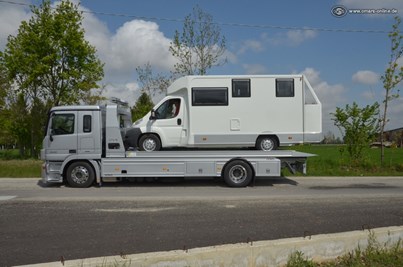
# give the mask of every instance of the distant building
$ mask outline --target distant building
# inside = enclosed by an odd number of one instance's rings
[[[403,146],[403,127],[391,130],[389,130],[384,132],[385,141],[393,142],[394,143],[398,146],[402,148]]]

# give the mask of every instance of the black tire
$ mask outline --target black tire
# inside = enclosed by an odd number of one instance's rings
[[[276,137],[272,136],[262,136],[257,139],[255,147],[257,150],[268,151],[276,150],[278,147],[278,142]]]
[[[250,184],[253,178],[253,173],[252,169],[249,164],[242,160],[233,160],[226,165],[223,172],[223,177],[226,184],[231,187],[245,187]]]
[[[90,187],[93,183],[95,179],[95,173],[91,165],[87,162],[81,161],[77,161],[79,162],[74,162],[67,168],[66,175],[66,179],[69,186],[79,188],[83,188]]]
[[[161,148],[161,142],[159,138],[156,135],[152,134],[146,134],[141,137],[139,141],[139,150],[141,151],[145,151],[149,152],[154,151],[159,151]]]

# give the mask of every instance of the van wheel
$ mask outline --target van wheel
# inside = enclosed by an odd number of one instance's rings
[[[261,136],[263,137],[259,137],[256,142],[256,146],[255,146],[257,150],[268,151],[275,150],[278,148],[278,144],[277,139],[273,136]]]
[[[139,150],[141,151],[145,151],[149,152],[154,151],[159,151],[161,148],[161,143],[159,139],[156,135],[152,134],[148,134],[142,136],[139,141]]]
[[[67,169],[66,174],[66,178],[67,182],[71,187],[84,188],[88,187],[92,185],[95,179],[95,175],[94,171],[92,167],[89,163],[85,162],[73,162]]]
[[[248,185],[249,185],[253,178],[253,174],[252,169],[249,164],[242,160],[234,160],[229,163],[226,166],[223,172],[223,176],[224,180],[228,186],[233,187],[244,187]]]

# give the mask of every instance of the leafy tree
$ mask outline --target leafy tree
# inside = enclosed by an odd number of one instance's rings
[[[0,64],[0,112],[3,108],[4,110],[5,103],[5,99],[7,95],[7,91],[9,90],[9,81],[7,76],[7,72],[4,67],[4,66]],[[2,57],[2,53],[0,51],[0,58]]]
[[[381,116],[380,125],[381,156],[381,162],[383,165],[384,159],[384,135],[385,127],[388,121],[387,116],[388,107],[390,103],[390,101],[399,97],[399,91],[395,92],[396,87],[403,79],[403,66],[399,66],[398,61],[402,57],[403,53],[403,47],[402,43],[403,35],[400,33],[399,26],[401,22],[401,17],[395,17],[395,24],[392,26],[393,30],[389,33],[389,37],[391,42],[391,51],[390,60],[387,68],[384,75],[381,78],[385,92],[385,96],[383,108],[383,112]]]
[[[154,105],[149,95],[145,92],[143,92],[138,99],[135,104],[131,112],[132,112],[132,120],[135,121],[143,117],[152,109]]]
[[[44,0],[40,7],[32,6],[31,10],[34,16],[27,22],[22,22],[16,36],[10,36],[4,54],[4,61],[10,76],[17,84],[20,90],[24,91],[30,99],[41,98],[47,100],[54,106],[65,104],[78,103],[85,93],[91,89],[99,86],[95,83],[103,77],[103,65],[97,57],[95,48],[84,39],[84,31],[81,24],[82,15],[77,6],[67,0],[61,2],[54,10],[51,6],[50,0]]]
[[[28,124],[25,120],[16,119],[13,130],[20,137],[24,127],[28,127],[30,134],[24,140],[29,140],[31,148],[31,156],[38,155],[42,133],[42,129],[45,123],[43,119],[37,118],[47,118],[47,111],[50,107],[67,104],[74,104],[90,98],[94,89],[98,88],[97,82],[103,77],[103,65],[97,57],[95,48],[85,40],[81,23],[83,18],[78,6],[67,0],[61,1],[56,8],[52,8],[50,0],[44,0],[39,7],[34,6],[30,7],[33,15],[29,21],[22,21],[16,36],[9,36],[5,51],[0,56],[0,63],[7,73],[8,78],[15,87],[17,92],[13,95],[19,95],[14,104],[21,110],[24,106],[21,99],[25,100],[24,116],[32,119]],[[20,143],[24,139],[18,138]]]
[[[28,150],[30,146],[30,137],[31,137],[29,129],[30,129],[30,118],[27,105],[27,101],[25,97],[21,92],[16,97],[16,98],[12,103],[10,109],[11,113],[10,122],[10,131],[17,142],[19,150],[20,157],[28,157]]]
[[[221,35],[221,31],[218,25],[213,22],[213,17],[198,6],[196,6],[191,14],[185,17],[182,33],[176,31],[172,42],[170,46],[170,51],[172,54],[179,62],[174,65],[175,69],[174,74],[178,75],[206,75],[210,68],[224,63],[223,55],[225,51],[226,47],[225,37]]]
[[[347,150],[351,158],[355,161],[359,161],[362,156],[362,152],[363,148],[368,146],[374,139],[379,130],[378,119],[377,115],[379,114],[379,104],[375,103],[372,105],[368,105],[363,108],[358,107],[358,105],[355,101],[351,106],[347,104],[344,109],[337,107],[335,113],[331,113],[335,124],[340,130],[344,137],[344,141],[347,146]]]
[[[7,73],[6,68],[5,70],[4,65],[0,64],[0,126],[1,124],[0,131],[0,146],[8,148],[15,144],[15,139],[10,132],[12,119],[11,119],[13,114],[10,109],[8,104],[7,97],[10,92],[10,84]],[[2,53],[0,51],[0,58],[2,57]]]

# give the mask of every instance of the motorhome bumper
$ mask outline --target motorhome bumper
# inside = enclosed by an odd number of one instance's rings
[[[138,141],[142,133],[140,129],[138,128],[132,128],[126,132],[125,139],[124,141],[126,149],[131,148],[129,147],[136,148],[138,145]]]

